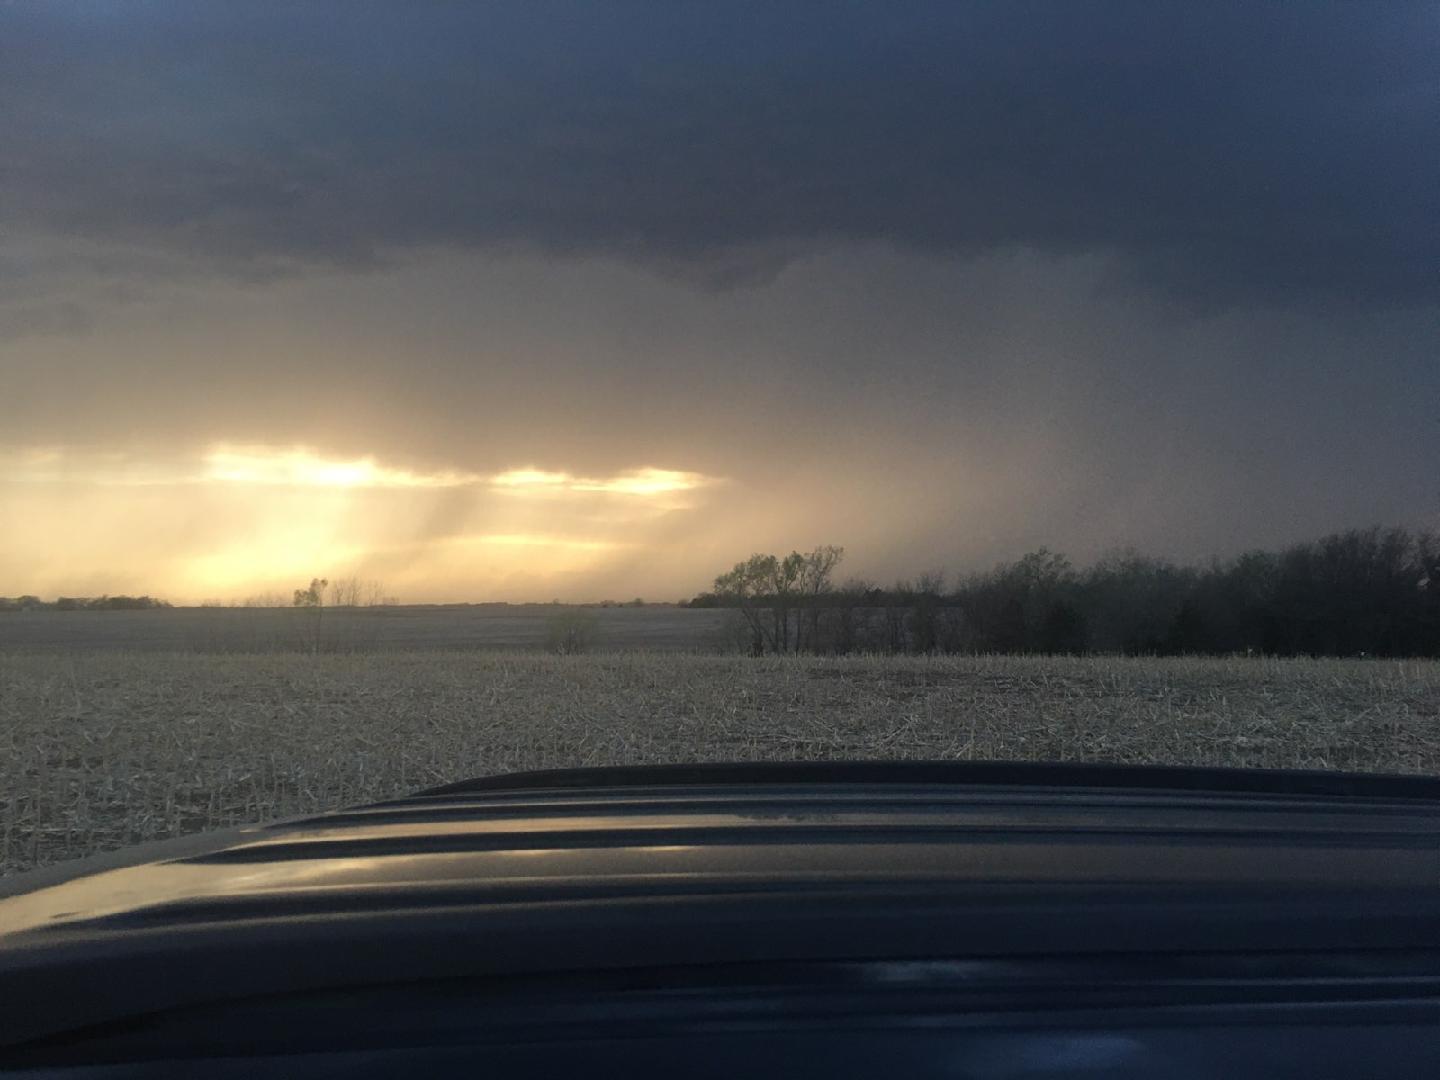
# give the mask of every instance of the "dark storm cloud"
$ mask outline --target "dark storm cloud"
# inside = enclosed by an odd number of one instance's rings
[[[634,259],[720,282],[768,272],[794,254],[826,245],[877,241],[931,254],[971,256],[1006,247],[1113,256],[1127,278],[1199,304],[1276,300],[1430,303],[1440,294],[1440,18],[1431,4],[1001,3],[766,3],[212,4],[187,2],[24,4],[0,9],[0,231],[60,242],[142,247],[180,261],[155,263],[236,274],[281,274],[318,265],[367,266],[393,253],[435,245],[523,248]]]

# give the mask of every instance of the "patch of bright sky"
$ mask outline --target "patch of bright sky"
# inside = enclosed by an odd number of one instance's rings
[[[534,590],[552,594],[651,543],[669,543],[666,522],[688,493],[717,481],[699,473],[645,466],[596,477],[528,466],[496,472],[410,469],[367,456],[328,455],[307,447],[214,444],[203,451],[166,456],[58,445],[0,450],[0,517],[15,523],[0,557],[0,574],[12,592],[58,595],[147,592],[183,603],[203,598],[240,598],[264,590],[284,591],[312,577],[353,573],[382,581],[401,594],[439,598],[501,595],[518,600]],[[453,518],[459,531],[446,536],[432,523]]]
[[[489,484],[498,490],[524,494],[573,492],[642,496],[657,496],[689,491],[717,481],[700,473],[644,466],[605,477],[592,477],[528,467],[514,468],[491,474],[454,470],[423,472],[383,464],[370,455],[356,458],[330,458],[311,449],[219,444],[204,452],[195,464],[148,460],[118,452],[79,451],[57,447],[31,447],[0,454],[0,481],[31,483],[73,483],[112,486],[212,483],[337,488],[449,488]]]

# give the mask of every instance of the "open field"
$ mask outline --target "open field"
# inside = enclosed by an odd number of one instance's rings
[[[473,605],[395,606],[325,610],[318,621],[313,610],[278,608],[183,608],[131,611],[50,611],[0,612],[0,649],[21,647],[223,652],[265,652],[326,651],[404,650],[542,647],[552,619],[580,610],[594,616],[597,646],[610,650],[714,650],[730,612],[656,604],[643,607],[584,607],[544,604],[477,604]]]
[[[13,871],[148,839],[337,807],[487,772],[582,765],[739,759],[862,758],[989,758],[1087,760],[1440,772],[1440,662],[1022,658],[751,658],[638,652],[555,658],[538,652],[224,653],[0,649],[0,870]]]

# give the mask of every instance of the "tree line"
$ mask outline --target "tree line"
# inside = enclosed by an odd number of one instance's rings
[[[786,556],[756,554],[716,578],[712,590],[690,600],[687,606],[735,608],[738,641],[750,653],[979,653],[1258,654],[1288,656],[1440,656],[1440,534],[1376,527],[1341,532],[1275,551],[1256,551],[1199,565],[1185,565],[1129,550],[1109,555],[1082,569],[1057,552],[1042,548],[983,572],[956,578],[934,571],[884,587],[862,579],[834,580],[844,550],[830,545]]]
[[[53,601],[45,601],[35,595],[23,595],[16,597],[0,597],[0,611],[54,610],[59,611],[104,610],[146,610],[171,608],[170,602],[145,595],[141,596],[59,597]]]

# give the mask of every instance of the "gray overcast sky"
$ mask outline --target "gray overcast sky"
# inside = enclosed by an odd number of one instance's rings
[[[308,569],[380,576],[409,599],[689,594],[753,548],[847,544],[851,569],[882,576],[940,566],[969,569],[1044,543],[1084,558],[1125,543],[1189,559],[1371,522],[1436,524],[1440,498],[1440,13],[1433,4],[1007,3],[212,3],[96,2],[0,5],[0,453],[0,592],[155,591],[190,599],[280,587]]]

